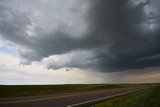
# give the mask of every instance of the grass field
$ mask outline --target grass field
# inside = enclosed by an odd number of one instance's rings
[[[145,90],[141,92],[130,94],[129,95],[118,98],[104,102],[90,106],[87,107],[159,107],[160,107],[160,84],[159,86],[150,88]],[[84,106],[86,107],[88,106]]]
[[[117,85],[113,84],[84,84],[78,85],[78,84],[76,85],[10,85],[8,86],[4,85],[0,85],[0,95],[1,99],[3,97],[9,97],[26,96],[41,95],[48,94],[63,93],[67,92],[82,91],[84,91],[98,90],[105,89],[122,88],[125,87],[133,86],[134,85],[125,84],[121,84]]]

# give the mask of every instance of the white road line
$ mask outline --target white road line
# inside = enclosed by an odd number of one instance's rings
[[[132,93],[140,91],[145,89],[147,88],[142,88],[144,89],[140,89],[132,91],[122,93],[108,96],[106,97],[99,98],[94,100],[91,100],[79,103],[67,106],[68,107],[74,107],[82,105],[87,104],[95,103],[107,100],[117,97],[121,96]]]

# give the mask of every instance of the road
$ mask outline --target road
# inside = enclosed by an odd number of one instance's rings
[[[141,89],[145,88],[144,87],[144,86],[142,87],[134,87],[126,88],[112,89],[96,91],[77,92],[76,92],[60,94],[54,94],[46,95],[34,96],[22,97],[4,98],[0,98],[0,107],[67,107],[67,106],[75,104],[84,102],[101,98],[105,97],[119,94],[133,91]]]

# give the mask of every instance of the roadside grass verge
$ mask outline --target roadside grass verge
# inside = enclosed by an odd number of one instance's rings
[[[82,107],[160,107],[160,85],[158,85],[158,86],[147,89],[141,92],[131,94],[117,98],[110,100],[108,100],[108,101],[93,105],[89,106],[85,106],[85,105]]]
[[[123,88],[133,86],[137,86],[135,83],[134,85],[128,84],[74,84],[70,85],[0,85],[0,98],[6,97],[10,97],[27,96],[42,95],[49,94],[66,93],[70,92],[83,91],[84,91],[101,90],[106,89]]]

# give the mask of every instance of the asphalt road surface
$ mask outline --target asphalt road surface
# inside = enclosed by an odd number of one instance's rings
[[[22,97],[4,98],[0,98],[0,107],[67,107],[67,106],[75,104],[84,102],[101,98],[109,96],[123,93],[137,90],[145,88],[144,87],[144,86],[142,87],[133,87],[127,88],[113,89],[97,91],[92,91],[80,92],[76,92],[61,94],[54,94],[46,95],[34,96]]]

